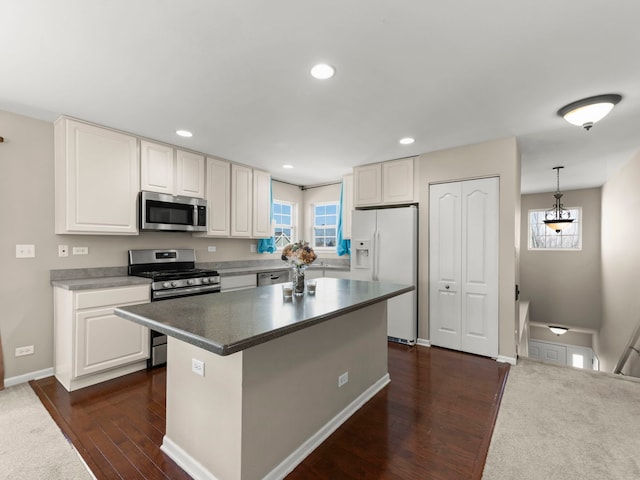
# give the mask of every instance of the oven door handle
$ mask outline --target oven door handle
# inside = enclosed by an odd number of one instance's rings
[[[154,299],[158,299],[176,297],[184,296],[199,293],[212,293],[219,292],[221,288],[220,285],[212,285],[208,286],[201,286],[180,288],[179,290],[174,290],[154,291],[153,294]]]

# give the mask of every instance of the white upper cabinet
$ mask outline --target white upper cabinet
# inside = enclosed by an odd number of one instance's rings
[[[414,158],[403,159],[385,162],[382,165],[382,202],[385,204],[408,203],[414,202]]]
[[[239,165],[231,164],[231,236],[251,238],[252,234],[252,210],[253,174],[251,168]]]
[[[231,166],[230,162],[225,161],[213,158],[207,158],[206,171],[206,194],[208,214],[207,231],[206,236],[215,236],[228,237],[230,233],[231,203]]]
[[[271,236],[271,177],[269,173],[215,158],[207,158],[206,173],[206,196],[208,208],[208,219],[207,234],[198,233],[193,236],[256,238],[265,238]]]
[[[201,155],[174,149],[172,146],[141,140],[141,190],[203,198],[205,197],[205,158]]]
[[[343,239],[351,239],[351,229],[353,205],[353,189],[354,179],[353,175],[346,175],[343,177],[342,210],[342,219]]]
[[[137,234],[137,197],[140,185],[138,147],[138,141],[136,137],[112,130],[84,123],[61,116],[54,124],[55,142],[55,234],[113,234],[128,235]]]
[[[201,198],[205,198],[205,160],[203,156],[189,152],[177,150],[176,157],[176,189],[175,194]]]
[[[416,201],[414,191],[414,157],[405,159],[393,160],[376,164],[354,167],[354,185],[355,195],[354,199],[356,207],[412,203]]]
[[[382,169],[381,164],[374,164],[355,167],[354,168],[355,206],[361,206],[378,205],[382,203],[382,186],[381,181]]]
[[[267,172],[257,170],[253,170],[253,222],[252,229],[254,238],[266,238],[272,236],[271,225],[271,175]]]
[[[149,142],[149,141],[142,140],[140,144],[141,148],[141,190],[158,192],[168,194],[174,194],[175,178],[175,151],[171,146]]]

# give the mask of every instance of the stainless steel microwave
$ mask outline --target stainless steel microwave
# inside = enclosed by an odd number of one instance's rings
[[[206,231],[207,203],[205,199],[185,196],[178,196],[154,192],[142,191],[139,198],[139,219],[141,231],[188,231],[193,232]]]

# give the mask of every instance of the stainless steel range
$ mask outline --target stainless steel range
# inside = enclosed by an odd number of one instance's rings
[[[151,302],[173,298],[220,292],[220,277],[217,271],[195,268],[195,251],[191,249],[180,249],[150,250],[129,250],[128,274],[152,279],[151,290]],[[148,362],[149,367],[166,364],[166,335],[155,331],[151,331],[151,356]]]

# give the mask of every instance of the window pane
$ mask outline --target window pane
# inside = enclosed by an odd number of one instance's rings
[[[337,225],[337,217],[334,215],[330,215],[326,217],[325,225]]]
[[[337,206],[336,204],[332,204],[330,205],[326,205],[326,213],[335,215],[337,212]]]
[[[323,205],[319,205],[315,207],[315,214],[316,216],[320,215],[324,215],[326,212],[326,207]]]
[[[533,210],[529,211],[529,227],[530,231],[529,244],[529,249],[581,249],[581,208],[571,208],[567,210],[574,221],[566,226],[562,231],[556,232],[543,223],[548,214],[548,210]]]
[[[282,206],[281,204],[277,202],[273,202],[272,207],[273,205],[273,212],[274,214],[278,213],[282,213]]]
[[[290,216],[292,208],[291,205],[281,205],[281,210],[283,214]]]

